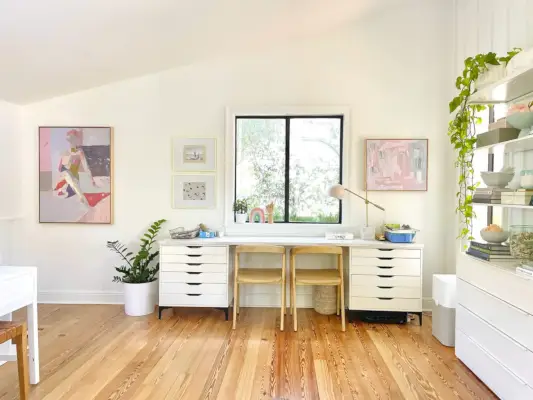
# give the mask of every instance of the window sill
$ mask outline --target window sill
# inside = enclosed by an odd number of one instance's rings
[[[242,224],[230,223],[225,228],[225,233],[228,235],[250,235],[250,234],[262,236],[306,236],[310,237],[323,236],[329,232],[357,232],[356,228],[352,226],[348,226],[341,224],[323,224],[301,223],[264,224],[256,223],[250,223]]]

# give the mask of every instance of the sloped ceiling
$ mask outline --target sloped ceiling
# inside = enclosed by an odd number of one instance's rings
[[[216,57],[224,56],[320,34],[351,22],[380,7],[390,6],[391,0],[163,0],[0,0],[0,98],[13,103],[23,104],[77,91],[124,79]]]

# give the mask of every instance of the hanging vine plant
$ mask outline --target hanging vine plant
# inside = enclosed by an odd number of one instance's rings
[[[473,182],[473,160],[476,141],[476,125],[482,122],[478,113],[486,109],[486,105],[469,105],[469,98],[476,92],[475,83],[481,75],[487,71],[490,66],[505,65],[517,54],[522,50],[514,47],[506,56],[499,57],[493,52],[478,55],[465,59],[463,74],[456,78],[455,86],[459,93],[449,104],[450,113],[456,112],[454,119],[449,122],[448,133],[450,140],[456,151],[457,155],[454,166],[459,169],[459,190],[456,194],[457,202],[456,212],[460,215],[461,230],[458,237],[472,240],[470,229],[474,215],[472,204],[473,193],[478,185],[478,183]]]

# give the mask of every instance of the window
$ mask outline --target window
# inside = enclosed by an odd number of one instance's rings
[[[247,199],[250,208],[263,207],[272,201],[275,205],[274,212],[274,223],[321,223],[340,224],[342,219],[340,202],[328,196],[327,192],[330,186],[342,182],[343,115],[319,116],[272,116],[235,116],[235,199]]]

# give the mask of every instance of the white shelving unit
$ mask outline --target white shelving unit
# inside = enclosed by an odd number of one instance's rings
[[[489,153],[493,153],[497,149],[503,148],[503,152],[521,152],[531,150],[533,150],[533,135],[528,136],[503,142],[498,143],[490,145],[478,147],[475,149],[476,151],[489,149]]]
[[[529,95],[533,92],[533,68],[532,68],[512,76],[508,76],[499,81],[481,88],[470,97],[469,104],[497,104],[515,102]]]
[[[503,204],[499,204],[479,203],[473,203],[474,206],[478,206],[495,207],[509,208],[522,209],[532,209],[533,211],[533,206],[527,205],[523,205]]]

